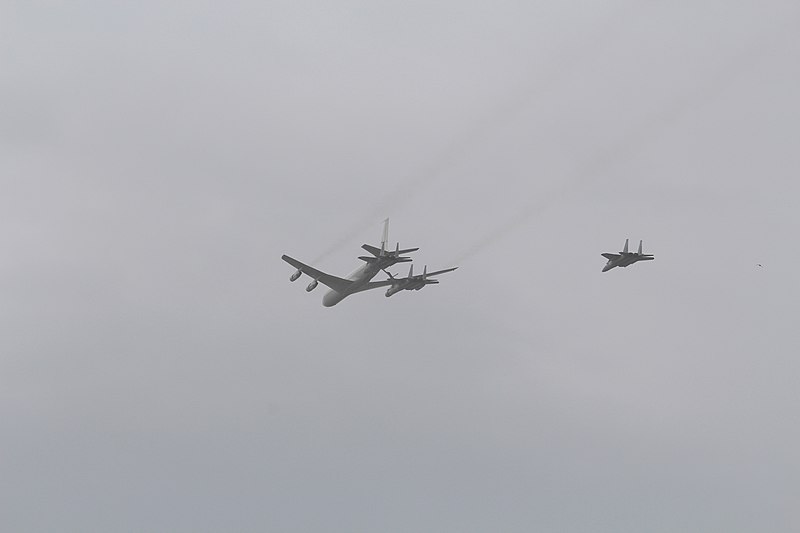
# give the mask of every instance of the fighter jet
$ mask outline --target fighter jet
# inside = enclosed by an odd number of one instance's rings
[[[642,253],[642,241],[640,240],[638,251],[636,253],[628,251],[628,239],[626,239],[623,251],[622,250],[619,254],[607,253],[600,254],[608,260],[608,261],[601,271],[605,272],[615,267],[626,267],[636,262],[640,261],[653,260],[655,255]]]
[[[384,272],[390,277],[391,285],[385,293],[385,297],[389,297],[398,292],[405,290],[420,290],[425,286],[431,284],[437,284],[440,282],[435,279],[430,279],[430,277],[456,270],[459,267],[454,267],[433,272],[427,274],[427,266],[425,266],[421,275],[413,276],[413,265],[410,265],[408,276],[404,278],[395,278],[392,274],[387,271]]]
[[[398,242],[394,251],[386,250],[385,247],[388,240],[388,231],[389,219],[384,219],[384,226],[380,248],[367,244],[363,244],[362,248],[372,254],[372,257],[366,256],[360,256],[359,259],[371,265],[377,266],[378,269],[384,269],[397,263],[402,262],[409,262],[413,259],[409,257],[402,257],[402,255],[419,250],[418,247],[400,250]]]
[[[388,239],[388,219],[385,219],[382,239],[380,248],[365,244],[362,247],[373,255],[358,257],[366,263],[345,279],[322,272],[287,255],[283,255],[282,259],[297,269],[290,277],[290,281],[295,282],[303,273],[313,278],[306,288],[306,292],[311,292],[320,282],[332,289],[323,296],[323,306],[330,307],[338,303],[349,295],[371,289],[392,285],[392,280],[387,280],[376,282],[371,281],[380,271],[397,263],[411,261],[412,259],[403,255],[417,250],[420,248],[412,248],[401,250],[398,243],[394,251],[387,251],[386,246]]]

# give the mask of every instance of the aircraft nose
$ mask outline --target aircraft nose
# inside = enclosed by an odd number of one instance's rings
[[[341,299],[338,293],[334,291],[330,291],[323,296],[322,303],[324,307],[331,307],[337,304]]]

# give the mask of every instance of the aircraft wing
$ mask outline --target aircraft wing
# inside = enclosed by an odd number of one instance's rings
[[[428,278],[429,277],[449,272],[456,270],[459,267],[454,267],[450,268],[437,271],[431,272],[429,272],[426,274]]]
[[[361,292],[367,290],[389,286],[408,278],[398,278],[394,279],[390,279],[374,282],[370,282],[359,288],[354,292]],[[459,267],[453,267],[451,268],[445,269],[429,273],[426,273],[428,277],[453,271]],[[438,280],[427,280],[431,283],[438,283]],[[414,277],[414,279],[421,278],[421,274]]]
[[[380,248],[367,244],[363,244],[362,248],[370,253],[376,257],[379,257],[381,252]],[[400,250],[385,250],[386,254],[387,253],[395,254],[396,253],[400,255],[410,253],[419,250],[418,246],[417,248],[412,248]]]
[[[601,255],[607,259],[611,260],[620,258],[622,256],[618,254],[608,253],[602,253]]]
[[[372,246],[368,244],[365,244],[361,247],[376,257],[380,255],[380,249],[374,246]]]
[[[338,292],[344,292],[354,282],[341,278],[327,274],[286,255],[282,255],[282,259],[305,274],[310,276],[321,283]]]

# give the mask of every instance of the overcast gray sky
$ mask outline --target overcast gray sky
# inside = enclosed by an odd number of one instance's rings
[[[401,2],[295,0],[258,2],[11,2],[0,3],[0,495],[0,530],[25,532],[383,531],[390,532],[795,532],[800,530],[800,286],[798,282],[800,209],[800,8],[796,1],[738,2],[533,1]],[[321,307],[322,287],[308,295],[280,257],[284,252],[340,276],[357,268],[361,243],[376,243],[388,215],[392,245],[419,246],[417,266],[461,267],[435,287],[386,299],[381,290],[354,295],[332,309]],[[628,237],[657,260],[602,274],[602,253],[618,251]]]

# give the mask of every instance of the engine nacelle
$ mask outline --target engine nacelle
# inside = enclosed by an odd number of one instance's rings
[[[386,297],[389,297],[396,293],[402,291],[400,290],[404,290],[400,287],[392,287],[388,288],[385,294]]]
[[[306,287],[306,291],[309,292],[310,292],[316,288],[318,284],[318,280],[314,280]]]
[[[296,281],[302,274],[302,270],[298,270],[292,274],[289,279],[292,282]]]

